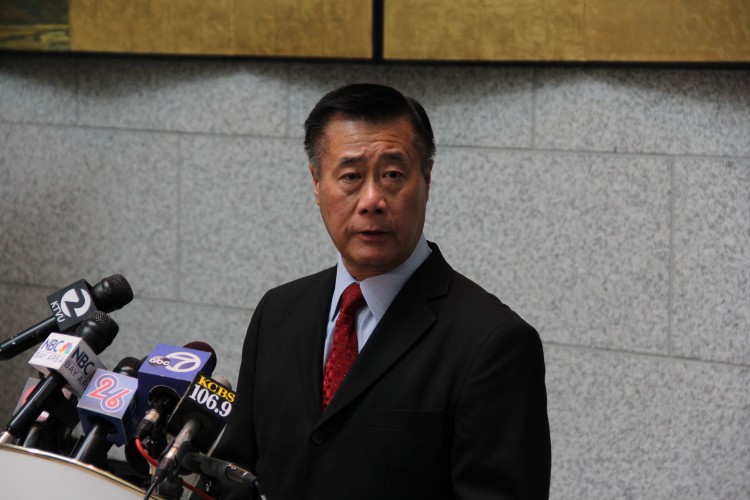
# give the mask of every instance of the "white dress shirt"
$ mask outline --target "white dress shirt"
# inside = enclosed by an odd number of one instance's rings
[[[379,322],[398,293],[409,278],[421,265],[427,258],[432,253],[423,234],[411,255],[401,264],[389,272],[362,280],[360,285],[366,304],[356,314],[356,328],[358,340],[358,351],[361,351]],[[337,260],[337,271],[335,288],[332,298],[323,355],[323,367],[330,351],[335,323],[339,313],[341,296],[346,288],[356,281],[344,266],[340,253]]]

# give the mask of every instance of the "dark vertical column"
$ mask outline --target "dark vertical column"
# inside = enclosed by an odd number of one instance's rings
[[[383,44],[384,22],[384,0],[373,0],[373,16],[372,20],[373,36],[373,62],[383,62]]]

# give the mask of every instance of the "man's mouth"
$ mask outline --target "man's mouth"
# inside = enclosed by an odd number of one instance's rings
[[[359,236],[366,239],[369,238],[380,238],[388,234],[388,231],[378,230],[363,230],[356,232]]]

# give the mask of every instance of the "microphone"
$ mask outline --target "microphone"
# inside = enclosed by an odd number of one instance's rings
[[[162,457],[152,477],[152,487],[159,484],[169,475],[176,470],[187,453],[196,450],[207,451],[222,431],[226,424],[236,399],[236,393],[228,386],[228,382],[222,383],[203,374],[198,374],[191,385],[183,396],[168,423],[167,428],[175,437],[172,443]]]
[[[96,371],[78,405],[78,413],[85,436],[80,439],[70,456],[73,460],[105,468],[107,453],[113,444],[120,446],[126,443],[135,428],[134,399],[137,388],[136,376],[142,361],[132,357],[125,357],[112,372],[100,369]]]
[[[59,454],[66,449],[70,449],[70,434],[77,421],[75,402],[71,400],[71,392],[63,388],[63,397],[55,398],[55,404],[50,406],[50,411],[43,411],[31,425],[28,431],[21,441],[21,446],[28,448],[35,448]],[[36,386],[42,381],[38,378],[29,377],[15,408],[14,413],[25,403]]]
[[[143,366],[138,375],[139,382],[138,397],[138,414],[143,416],[134,433],[134,438],[143,440],[158,424],[161,418],[170,414],[196,374],[200,372],[211,374],[216,364],[216,355],[212,347],[203,341],[195,341],[185,344],[183,348],[161,344],[157,344],[153,352],[147,356],[148,363]]]
[[[96,311],[80,325],[73,336],[55,333],[49,336],[30,360],[30,364],[47,375],[34,389],[24,405],[17,411],[6,425],[5,430],[0,436],[0,443],[11,443],[26,433],[31,425],[44,410],[49,411],[59,398],[63,397],[61,389],[67,384],[77,396],[82,395],[91,376],[96,369],[104,367],[96,356],[111,344],[119,329],[116,323],[106,313]]]
[[[115,274],[102,280],[92,287],[84,280],[80,280],[51,294],[47,299],[53,315],[12,337],[0,343],[0,360],[9,359],[39,343],[53,332],[67,332],[72,331],[77,327],[97,309],[107,313],[121,308],[133,300],[133,292],[127,280],[120,274]]]
[[[228,482],[242,484],[256,489],[261,499],[264,500],[267,498],[260,492],[260,485],[256,476],[250,472],[231,463],[221,460],[196,452],[188,452],[181,461],[180,465],[191,472],[205,475],[218,480],[224,484]]]

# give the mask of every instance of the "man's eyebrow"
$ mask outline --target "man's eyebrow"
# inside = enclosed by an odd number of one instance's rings
[[[341,168],[354,165],[360,163],[364,160],[364,156],[344,156],[338,160],[337,164],[337,168]]]
[[[390,153],[385,153],[383,156],[386,160],[399,162],[404,163],[402,162],[407,162],[407,157],[403,154],[400,152],[388,152]]]
[[[361,155],[356,155],[354,156],[345,156],[339,159],[335,167],[339,169],[356,165],[365,161],[365,157]],[[400,152],[388,152],[383,154],[382,159],[392,162],[404,163],[408,162],[407,156]]]

